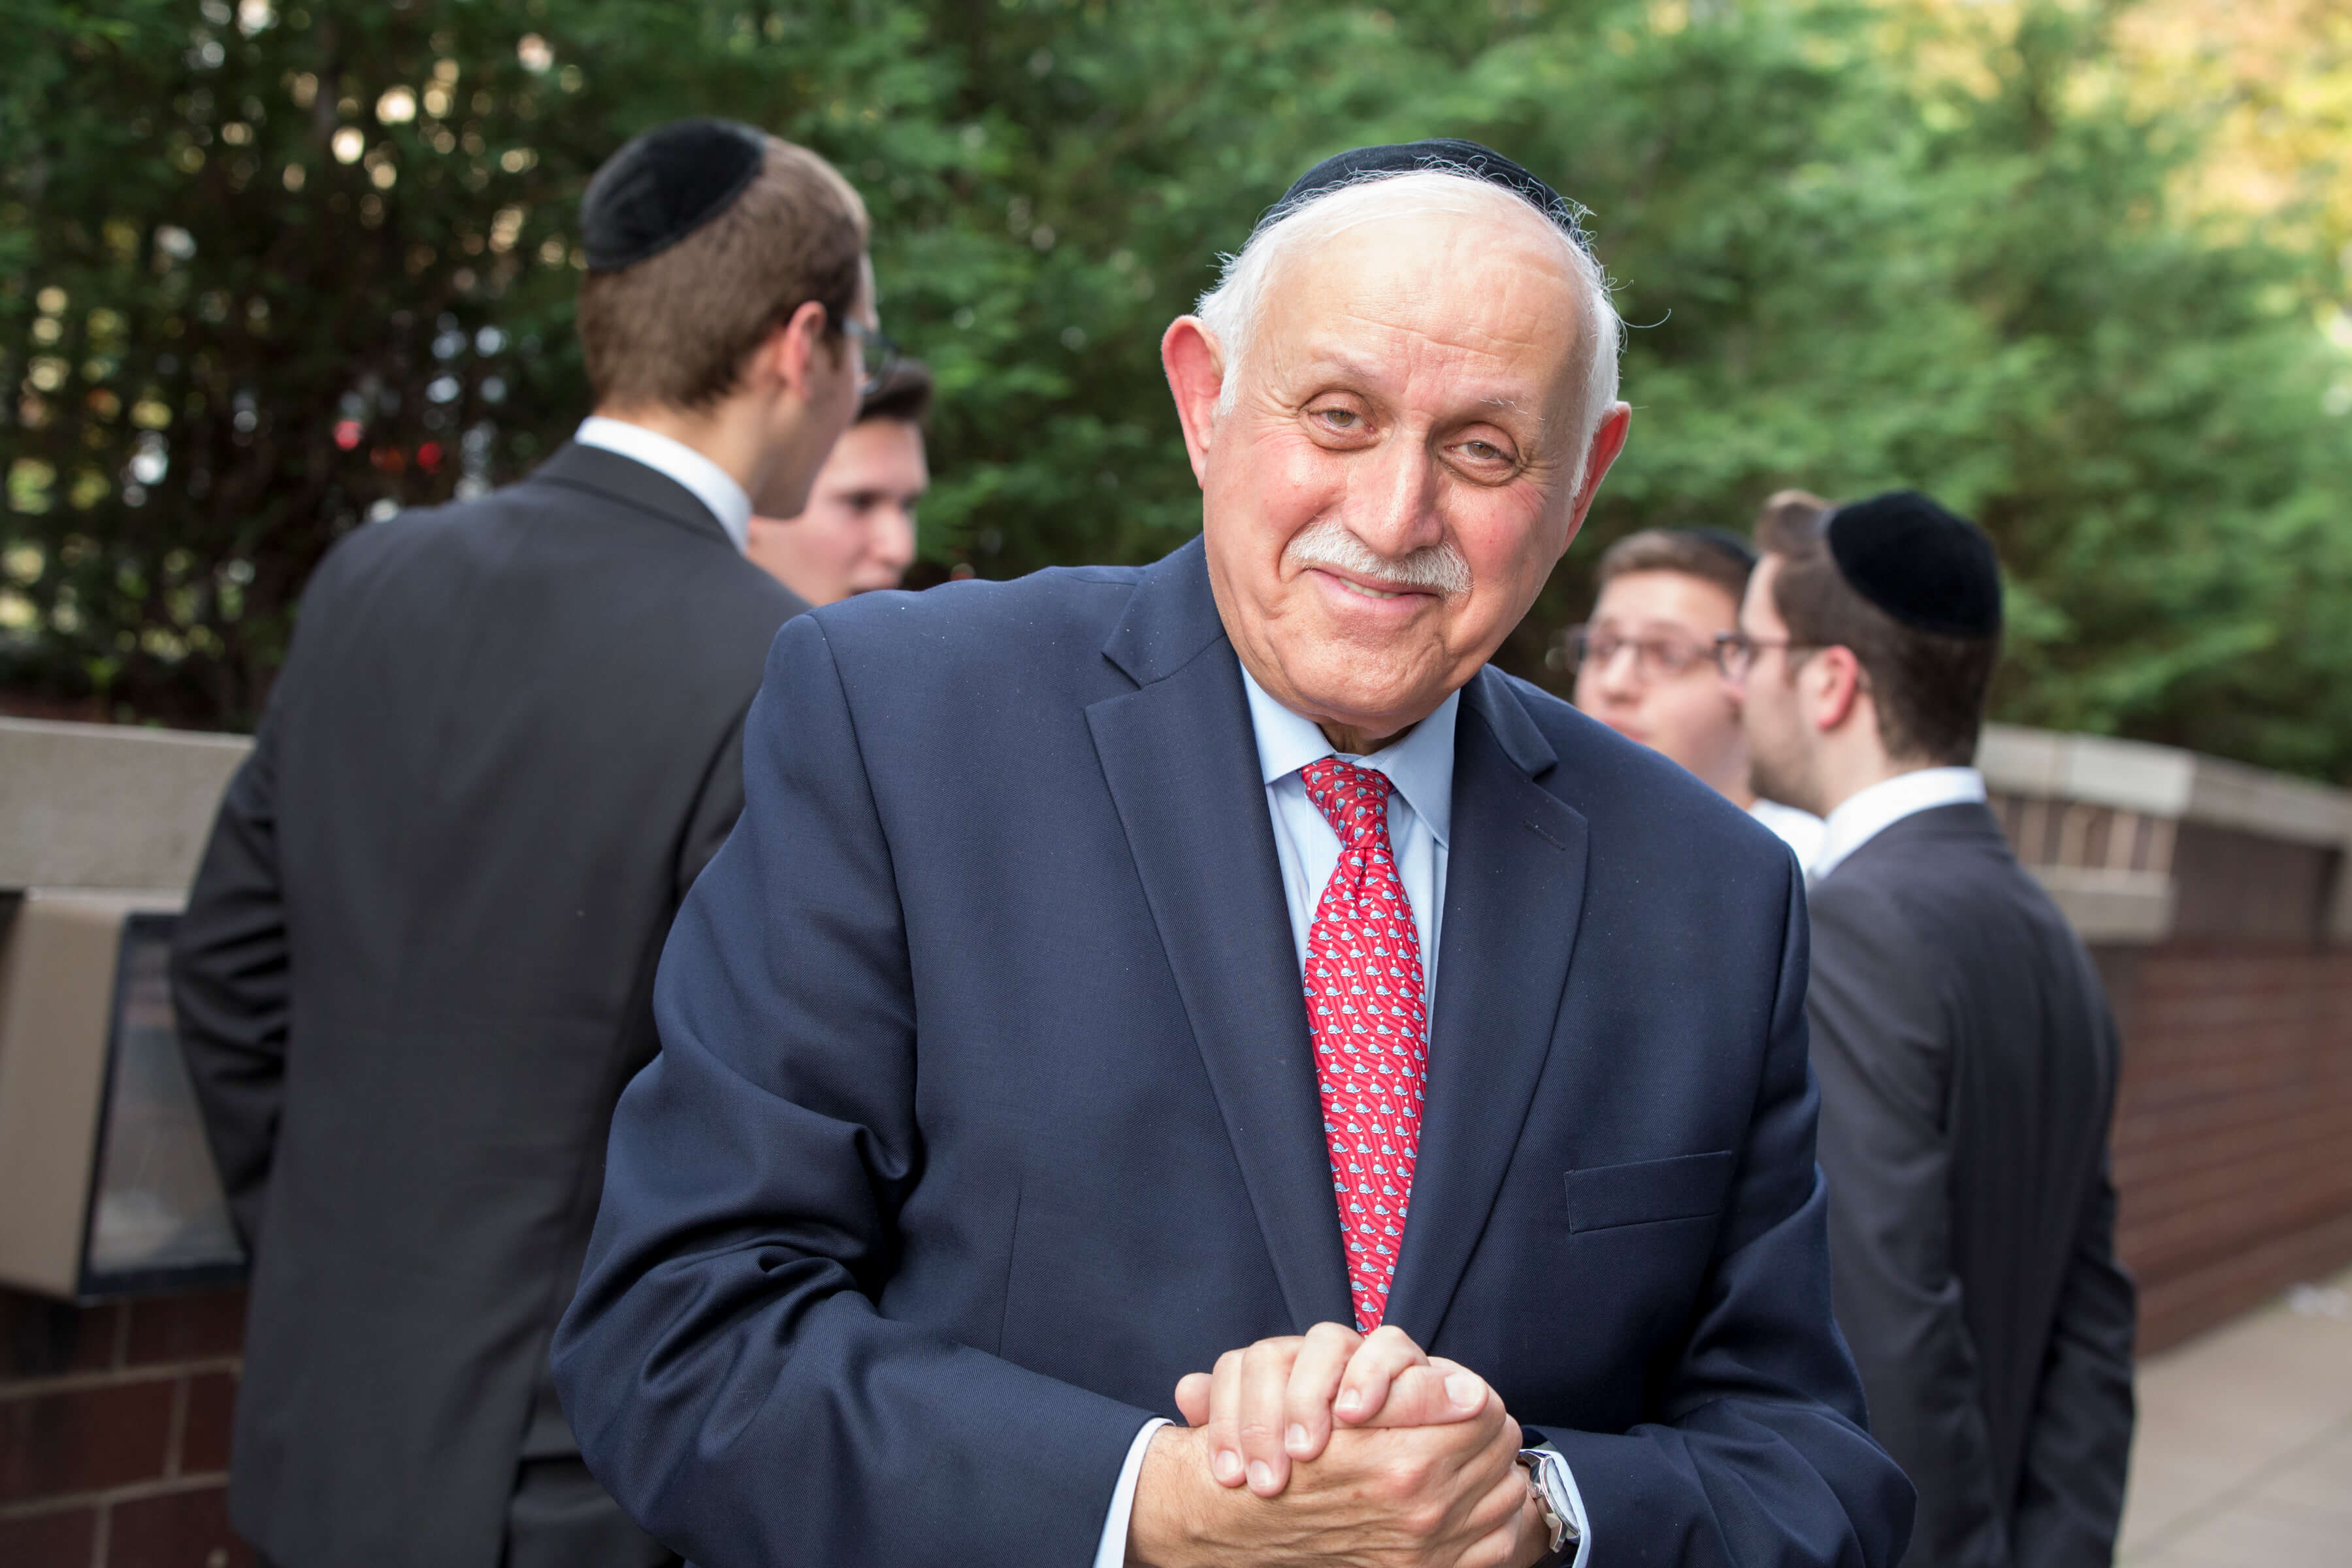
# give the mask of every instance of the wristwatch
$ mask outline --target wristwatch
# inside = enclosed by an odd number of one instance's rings
[[[1537,1568],[1562,1568],[1575,1560],[1580,1542],[1567,1462],[1564,1457],[1549,1443],[1519,1450],[1517,1462],[1527,1470],[1530,1490],[1550,1532],[1549,1552]]]

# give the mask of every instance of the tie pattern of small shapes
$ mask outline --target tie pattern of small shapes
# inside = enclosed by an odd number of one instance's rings
[[[1413,918],[1396,865],[1388,828],[1389,778],[1377,772],[1326,756],[1301,771],[1307,793],[1340,840],[1340,858],[1319,900],[1308,935],[1305,994],[1354,1307],[1360,1330],[1368,1332],[1381,1321],[1393,1279],[1416,1163],[1427,1065],[1423,965]]]

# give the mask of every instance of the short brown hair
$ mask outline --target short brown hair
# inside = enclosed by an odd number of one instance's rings
[[[636,264],[614,272],[589,272],[581,282],[576,318],[590,382],[600,406],[706,408],[735,390],[750,355],[803,304],[814,300],[827,310],[827,336],[836,338],[857,297],[869,226],[863,203],[846,181],[816,153],[770,136],[762,169],[728,208],[677,243]]]
[[[855,423],[884,419],[925,427],[932,399],[934,384],[931,374],[922,362],[905,358],[893,364],[862,397]]]
[[[1615,542],[1601,555],[1595,570],[1595,589],[1602,588],[1618,577],[1643,572],[1670,572],[1695,577],[1724,589],[1737,604],[1744,595],[1751,566],[1735,554],[1728,539],[1721,542],[1689,531],[1652,529],[1633,532]]]
[[[1976,751],[1990,685],[2000,657],[2000,637],[1968,637],[1933,634],[1905,625],[1862,596],[1844,578],[1829,550],[1824,530],[1834,508],[1802,491],[1782,491],[1769,500],[1759,514],[1756,536],[1761,548],[1781,560],[1772,584],[1772,599],[1790,638],[1792,651],[1846,647],[1860,664],[1872,692],[1881,742],[1890,757],[1948,765],[1967,764]]]

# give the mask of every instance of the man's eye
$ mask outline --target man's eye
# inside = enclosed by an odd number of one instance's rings
[[[1482,464],[1509,461],[1508,454],[1494,444],[1482,440],[1473,439],[1463,444],[1461,450],[1471,460]]]
[[[1360,427],[1362,421],[1361,416],[1355,411],[1341,407],[1330,407],[1315,411],[1315,416],[1327,424],[1329,427],[1339,430],[1353,430]]]

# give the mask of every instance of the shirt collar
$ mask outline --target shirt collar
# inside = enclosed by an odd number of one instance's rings
[[[677,481],[701,501],[712,513],[740,552],[746,548],[751,501],[740,484],[710,458],[682,443],[641,426],[608,416],[591,416],[575,431],[574,441],[635,459]]]
[[[1809,869],[1809,879],[1818,881],[1874,837],[1906,816],[1948,805],[1985,802],[1988,789],[1982,774],[1972,767],[1930,767],[1905,773],[1863,789],[1836,806],[1827,817],[1821,848]]]
[[[1284,707],[1263,689],[1244,665],[1242,670],[1264,782],[1268,786],[1321,758],[1335,755],[1383,773],[1441,845],[1448,844],[1455,730],[1460,697],[1458,689],[1397,742],[1366,758],[1337,753],[1315,722]]]

